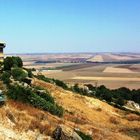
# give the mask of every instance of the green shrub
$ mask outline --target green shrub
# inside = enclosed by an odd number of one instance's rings
[[[62,81],[56,79],[52,79],[44,76],[45,75],[37,75],[39,76],[34,76],[37,78],[44,81],[49,83],[53,83],[57,85],[58,86],[62,87],[64,89],[68,89],[68,86]]]
[[[21,81],[21,80],[25,79],[28,75],[28,73],[26,71],[21,68],[12,68],[11,72],[14,79],[17,80]]]
[[[28,73],[28,77],[31,78],[33,77],[32,69],[30,69],[24,68],[24,71],[25,69]]]
[[[38,90],[37,89],[36,94],[48,101],[54,104],[54,102],[55,104],[54,99],[47,91],[45,93],[44,91],[42,92]]]
[[[7,96],[12,99],[23,102],[23,103],[27,103],[30,104],[35,107],[38,108],[42,109],[49,112],[54,115],[61,116],[63,115],[63,109],[60,105],[59,107],[56,103],[55,104],[49,96],[41,95],[34,93],[34,90],[33,92],[32,88],[20,86],[21,85],[11,85],[10,84],[9,89],[7,93]],[[51,100],[51,102],[49,101]]]
[[[62,87],[64,89],[68,89],[68,86],[62,81],[56,79],[52,79],[53,82],[58,86]]]
[[[31,79],[27,77],[27,78],[22,79],[22,82],[27,83],[29,85],[31,85],[32,79]]]
[[[6,83],[7,85],[10,83],[10,79],[11,75],[10,72],[6,72],[8,71],[4,72],[3,73],[1,78],[5,85]]]
[[[92,137],[89,135],[87,135],[80,131],[76,131],[76,132],[82,139],[83,140],[92,140]]]
[[[34,77],[39,78],[37,79],[42,80],[46,82],[51,83],[53,82],[52,79],[48,78],[43,75],[38,75]]]

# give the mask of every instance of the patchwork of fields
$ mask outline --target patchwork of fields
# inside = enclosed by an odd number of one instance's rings
[[[40,72],[51,78],[53,78],[63,80],[68,83],[89,83],[94,85],[96,84],[100,85],[104,85],[110,88],[128,87],[128,88],[132,89],[136,89],[140,88],[140,54],[128,53],[115,53],[117,54],[111,53],[67,53],[65,54],[26,54],[20,55],[24,62],[24,66],[28,68],[34,68],[38,71],[34,73],[36,74]]]

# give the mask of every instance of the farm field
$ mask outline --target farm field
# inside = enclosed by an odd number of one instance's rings
[[[34,68],[38,71],[34,74],[40,73],[40,72],[48,77],[63,80],[68,83],[74,84],[75,83],[89,83],[94,85],[96,84],[100,85],[104,85],[112,89],[122,87],[127,87],[131,89],[136,89],[140,88],[140,54],[136,53],[63,53],[61,54],[26,54],[18,55],[23,59],[24,65],[27,68]]]
[[[56,78],[64,81],[70,83],[84,83],[89,84],[89,83],[94,85],[96,84],[100,85],[104,85],[112,89],[122,87],[127,87],[131,89],[136,89],[140,88],[140,69],[133,71],[128,68],[115,68],[118,67],[122,67],[125,65],[116,65],[110,64],[112,65],[97,65],[86,68],[78,68],[74,70],[75,69],[70,68],[70,70],[64,71],[59,72],[59,73],[54,71],[54,73],[52,72],[51,74],[47,72],[44,72],[45,75],[51,78]]]

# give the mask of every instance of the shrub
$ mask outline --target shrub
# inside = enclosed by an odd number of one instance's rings
[[[49,96],[41,95],[41,96],[33,92],[33,90],[31,88],[27,87],[26,88],[22,86],[18,85],[11,85],[9,88],[8,93],[7,91],[7,96],[12,99],[23,102],[23,103],[27,103],[32,105],[33,106],[37,108],[44,109],[42,110],[48,111],[54,115],[61,116],[63,115],[63,109],[62,107],[57,105],[56,103],[52,102],[51,103],[48,99]]]
[[[32,69],[30,69],[24,68],[24,71],[25,69],[28,73],[28,77],[31,78],[33,77]]]
[[[43,90],[43,92],[38,90],[38,91],[35,92],[41,97],[50,102],[54,104],[54,100],[52,96],[46,91],[44,92]]]
[[[6,83],[7,85],[11,82],[10,81],[11,74],[8,72],[3,72],[2,77],[1,78],[5,85]]]
[[[50,83],[54,83],[58,86],[62,87],[62,88],[67,90],[68,88],[68,86],[62,81],[56,79],[52,79],[44,76],[45,75],[37,75],[39,76],[34,76],[37,78],[46,82]]]
[[[72,88],[73,91],[79,93],[79,94],[89,96],[90,95],[85,88],[78,87],[80,86],[77,84],[75,84]]]
[[[24,82],[28,84],[29,85],[31,85],[32,79],[31,79],[27,77],[27,78],[22,79],[22,82]]]
[[[126,116],[127,120],[132,121],[140,121],[140,116],[139,116],[135,114],[130,114]]]
[[[24,79],[28,76],[28,73],[26,71],[21,68],[13,68],[11,71],[12,75],[14,79],[20,81]]]
[[[43,133],[48,134],[50,133],[50,125],[48,124],[42,124],[40,121],[36,120],[31,120],[30,124],[29,125],[29,129],[33,131],[37,129],[38,129],[41,134],[45,134]],[[49,129],[49,130],[48,131],[48,129]]]
[[[82,139],[83,140],[92,140],[92,137],[89,135],[84,134],[83,132],[79,131],[76,130],[76,132]]]
[[[119,124],[120,123],[119,120],[118,121],[116,117],[110,117],[109,121],[114,124]]]
[[[96,90],[96,87],[91,84],[85,84],[85,86],[87,86],[89,90]]]
[[[62,81],[54,79],[51,80],[58,86],[62,87],[64,89],[68,89],[68,86]]]
[[[43,75],[38,75],[34,77],[39,78],[37,79],[42,80],[46,82],[51,83],[53,81],[51,79],[46,77]]]

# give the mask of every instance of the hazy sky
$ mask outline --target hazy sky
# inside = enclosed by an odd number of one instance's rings
[[[116,52],[120,51],[131,52],[140,52],[140,0],[0,0],[0,41],[4,41],[7,43],[7,47],[5,50],[6,53],[21,53],[44,52],[112,52],[110,51]]]

